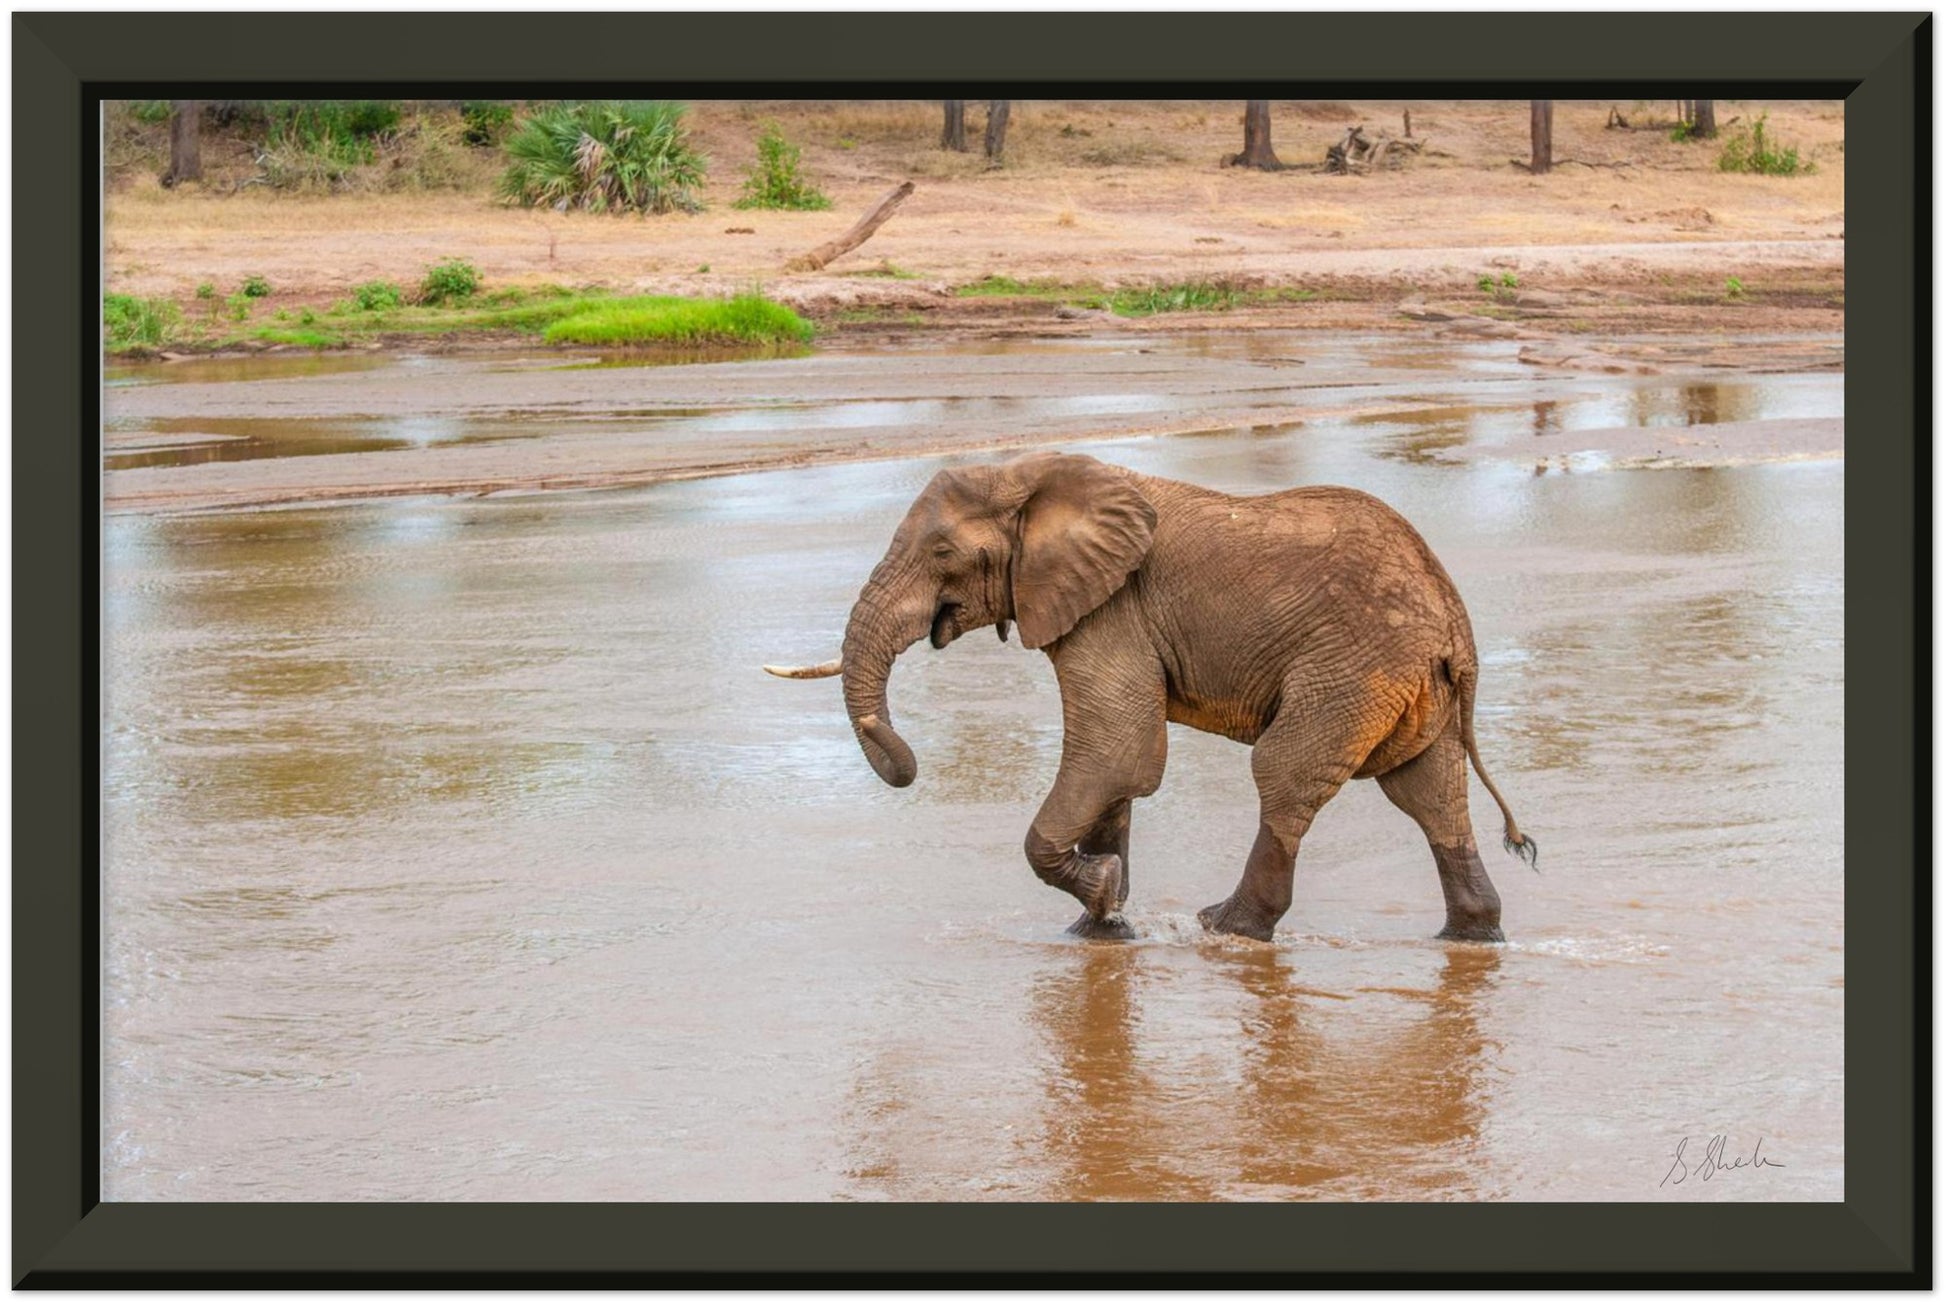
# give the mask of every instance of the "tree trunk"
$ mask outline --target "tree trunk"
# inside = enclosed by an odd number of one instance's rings
[[[1272,149],[1269,101],[1246,101],[1244,143],[1243,152],[1225,157],[1222,161],[1225,166],[1251,167],[1266,170],[1278,170],[1284,167]]]
[[[1718,134],[1714,115],[1713,100],[1700,99],[1694,101],[1693,134],[1700,137],[1713,138]]]
[[[203,102],[195,100],[173,101],[170,123],[171,158],[169,167],[160,180],[165,187],[172,187],[183,181],[199,181],[203,178],[200,157],[200,123]]]
[[[1535,175],[1542,175],[1551,171],[1552,161],[1551,129],[1552,125],[1552,100],[1534,100],[1530,102],[1531,120],[1531,151],[1530,172]]]
[[[990,100],[983,147],[988,160],[998,163],[1003,155],[1011,102],[1007,100]]]
[[[873,208],[843,235],[818,247],[786,264],[786,271],[816,271],[865,242],[897,209],[914,190],[914,182],[906,181],[885,194]]]
[[[940,145],[942,149],[963,152],[967,150],[965,127],[965,100],[944,100],[944,122]]]

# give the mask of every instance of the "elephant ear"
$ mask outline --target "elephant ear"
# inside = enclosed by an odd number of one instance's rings
[[[1018,464],[1029,491],[1019,515],[1019,541],[1012,576],[1014,610],[1023,645],[1039,649],[1067,634],[1081,618],[1105,602],[1143,561],[1152,545],[1156,511],[1124,471],[1082,455],[1050,454],[1031,457]]]

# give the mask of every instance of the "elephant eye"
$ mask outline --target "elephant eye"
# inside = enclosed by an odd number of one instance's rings
[[[956,551],[955,547],[949,542],[942,540],[932,546],[932,555],[936,558],[942,560],[949,559],[955,555]]]

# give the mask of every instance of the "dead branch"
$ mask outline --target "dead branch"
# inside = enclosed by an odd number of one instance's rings
[[[1322,172],[1341,175],[1353,174],[1362,175],[1381,168],[1396,168],[1402,166],[1407,155],[1422,153],[1426,142],[1421,139],[1404,139],[1388,136],[1383,130],[1368,138],[1362,124],[1348,128],[1340,141],[1327,149]]]
[[[816,271],[864,243],[895,213],[898,208],[914,191],[914,182],[907,181],[888,192],[852,227],[838,238],[821,245],[787,263],[786,271]]]

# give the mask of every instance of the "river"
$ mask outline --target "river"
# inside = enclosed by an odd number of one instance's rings
[[[1492,804],[1475,781],[1472,807],[1505,908],[1505,947],[1438,943],[1442,896],[1422,837],[1368,781],[1350,784],[1319,816],[1299,856],[1296,902],[1272,945],[1205,937],[1194,911],[1228,894],[1256,830],[1247,750],[1173,725],[1164,787],[1134,811],[1130,943],[1068,939],[1073,904],[1032,877],[1019,846],[1060,754],[1060,702],[1045,658],[985,636],[903,658],[890,690],[922,774],[909,790],[886,789],[858,754],[832,682],[783,683],[759,665],[834,656],[848,606],[914,493],[957,454],[816,465],[595,492],[389,499],[277,510],[112,515],[103,523],[103,1196],[114,1200],[1843,1199],[1843,460],[1836,456],[1625,470],[1600,451],[1533,457],[1529,439],[1624,427],[1680,440],[1716,423],[1842,422],[1842,375],[1580,376],[1521,385],[1507,347],[1286,339],[1387,370],[1343,415],[1077,444],[1102,459],[1243,494],[1325,482],[1370,490],[1415,522],[1467,599],[1483,660],[1477,728],[1484,759],[1542,853],[1538,874],[1499,853]],[[269,441],[288,370],[197,376]],[[941,419],[820,392],[823,432]],[[385,458],[414,442],[371,417],[354,447],[294,440],[283,452]],[[777,418],[678,408],[652,416],[689,440]],[[1773,1165],[1703,1173],[1711,1135]],[[1099,342],[1064,354],[1066,368],[1112,365],[1127,350]],[[1221,339],[1148,337],[1143,350],[1224,352]],[[544,438],[548,415],[479,418],[531,427],[489,437]],[[870,369],[871,356],[818,355],[787,366]],[[348,385],[412,364],[383,360],[332,375]]]

